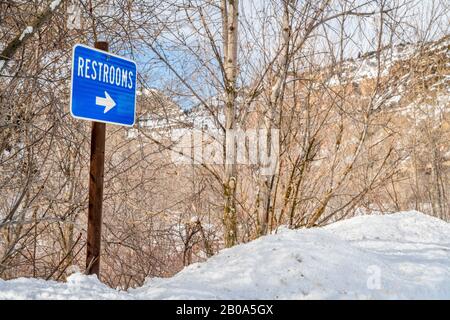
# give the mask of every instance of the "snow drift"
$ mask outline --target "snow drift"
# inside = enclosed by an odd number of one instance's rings
[[[171,278],[151,278],[140,288],[123,291],[111,289],[98,281],[96,277],[77,274],[70,276],[66,283],[23,278],[6,281],[0,280],[0,299],[450,299],[450,223],[412,211],[381,216],[377,215],[357,217],[321,228],[298,230],[280,229],[277,234],[266,236],[249,243],[224,250],[204,263],[193,264]]]

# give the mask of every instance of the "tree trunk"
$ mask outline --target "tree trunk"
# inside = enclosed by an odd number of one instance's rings
[[[277,141],[272,141],[273,138],[271,132],[272,129],[279,129],[279,124],[281,112],[278,108],[279,108],[282,98],[285,85],[289,62],[289,43],[291,35],[291,28],[289,16],[289,6],[290,0],[285,0],[283,4],[284,8],[282,27],[282,32],[281,53],[279,57],[277,68],[275,75],[274,84],[271,91],[269,110],[265,116],[266,142],[266,151],[271,159],[272,147],[273,143],[280,143]],[[259,225],[258,231],[259,235],[265,235],[267,231],[271,208],[274,205],[271,202],[271,198],[275,172],[261,176],[261,205],[258,219]]]
[[[235,118],[236,88],[237,67],[238,9],[238,0],[222,0],[222,14],[224,29],[223,41],[225,66],[225,96],[226,100],[225,111],[225,160],[225,171],[223,184],[224,192],[224,213],[223,217],[224,229],[224,241],[226,247],[230,247],[236,244],[237,240],[237,228],[236,205],[235,197],[236,193],[236,184],[237,180],[236,173],[236,153],[234,140]]]

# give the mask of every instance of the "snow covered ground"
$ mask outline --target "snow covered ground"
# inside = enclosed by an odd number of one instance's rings
[[[450,299],[450,223],[412,211],[382,216],[374,215],[357,217],[321,228],[302,230],[280,229],[277,234],[266,236],[247,244],[224,250],[204,263],[193,264],[171,278],[150,279],[141,287],[125,292],[111,289],[99,282],[95,276],[71,275],[65,283],[23,278],[7,281],[0,280],[0,299],[232,299]]]

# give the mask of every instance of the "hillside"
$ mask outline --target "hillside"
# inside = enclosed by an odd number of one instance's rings
[[[0,299],[286,299],[450,299],[450,225],[444,221],[412,211],[386,215],[360,216],[321,228],[297,230],[280,228],[277,233],[225,250],[203,263],[192,264],[171,278],[149,278],[142,287],[123,291],[114,290],[99,282],[95,277],[76,274],[69,277],[66,283],[23,278],[6,281],[0,280]]]

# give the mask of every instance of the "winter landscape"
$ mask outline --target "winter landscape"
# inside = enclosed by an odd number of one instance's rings
[[[450,2],[442,0],[79,0],[0,1],[0,300],[92,300],[368,300],[450,299]]]
[[[322,228],[299,230],[279,229],[277,234],[266,236],[252,242],[224,250],[205,262],[193,264],[171,278],[150,278],[140,287],[123,291],[112,289],[98,281],[96,275],[88,276],[76,273],[69,276],[66,283],[25,278],[0,282],[0,299],[232,299],[448,299],[450,295],[450,224],[417,212],[411,211],[382,216],[360,216]],[[346,274],[351,269],[351,275]]]

